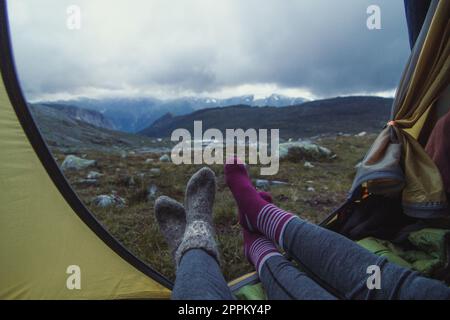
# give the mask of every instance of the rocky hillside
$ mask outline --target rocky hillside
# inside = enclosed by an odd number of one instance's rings
[[[280,137],[285,138],[299,138],[309,137],[321,134],[336,134],[340,132],[357,133],[362,131],[377,132],[388,121],[392,100],[378,97],[342,97],[338,98],[309,102],[298,105],[280,108],[272,107],[254,107],[243,105],[205,109],[197,111],[187,115],[177,116],[167,114],[139,133],[151,137],[169,137],[174,130],[180,128],[188,129],[192,134],[194,121],[199,120],[203,121],[203,130],[210,128],[217,128],[223,132],[227,129],[236,128],[248,129],[253,128],[280,129]]]
[[[81,108],[74,106],[50,103],[48,104],[35,104],[34,107],[37,108],[47,108],[48,111],[52,111],[49,109],[54,109],[53,113],[58,113],[65,116],[70,119],[82,121],[97,127],[114,130],[116,129],[114,125],[111,120],[107,118],[101,113],[97,111]]]
[[[155,146],[155,141],[144,136],[125,133],[105,128],[105,126],[109,126],[109,122],[99,114],[94,111],[82,110],[76,110],[79,108],[64,106],[35,104],[29,107],[35,119],[37,124],[47,143],[52,148],[56,148],[64,152],[69,152],[85,150],[96,150],[104,152],[109,152],[145,148],[151,148]]]

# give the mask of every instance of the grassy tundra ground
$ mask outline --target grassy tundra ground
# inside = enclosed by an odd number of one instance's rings
[[[93,151],[82,153],[86,158],[97,160],[97,166],[78,171],[67,171],[65,174],[80,197],[110,232],[136,255],[170,278],[174,279],[174,268],[166,245],[156,223],[153,212],[154,198],[148,199],[148,187],[154,185],[158,189],[156,196],[167,195],[182,202],[186,183],[192,174],[202,166],[191,165],[175,165],[171,163],[163,163],[158,161],[160,154],[131,154],[126,157]],[[334,208],[343,201],[351,185],[355,170],[355,166],[363,157],[374,138],[373,134],[363,137],[345,136],[320,139],[317,143],[330,149],[337,154],[337,158],[328,162],[313,162],[314,168],[305,168],[303,161],[297,163],[288,161],[281,162],[278,175],[269,177],[259,176],[259,169],[256,165],[249,168],[252,179],[264,179],[288,182],[286,186],[274,187],[270,189],[276,204],[284,209],[297,213],[301,217],[317,224]],[[235,204],[231,194],[224,183],[222,165],[216,165],[211,167],[216,173],[218,187],[214,209],[214,216],[223,262],[222,269],[228,281],[253,270],[244,257],[242,248],[241,229],[237,221]],[[113,207],[100,208],[90,203],[93,197],[103,194],[110,194],[113,190],[128,202],[124,208]],[[92,169],[103,174],[95,185],[81,182]],[[60,164],[66,155],[55,151],[56,157]],[[160,168],[160,173],[150,173],[151,168]],[[154,161],[145,161],[151,157]]]

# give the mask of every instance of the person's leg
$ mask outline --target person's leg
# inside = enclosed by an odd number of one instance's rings
[[[275,256],[268,259],[264,264],[261,269],[260,279],[266,291],[267,296],[269,300],[334,300],[338,299],[314,281],[305,273],[301,271],[283,256]]]
[[[254,266],[259,275],[261,281],[266,292],[268,299],[273,300],[324,300],[337,299],[321,287],[304,273],[299,271],[294,265],[280,254],[273,242],[262,236],[243,229],[244,243],[244,251],[247,258]]]
[[[212,210],[215,194],[215,175],[211,170],[204,168],[193,175],[187,184],[185,201],[186,210],[181,204],[167,197],[158,198],[155,204],[155,212],[161,231],[164,235],[174,257],[177,270],[175,283],[172,295],[172,299],[184,299],[188,300],[197,299],[234,299],[219,268],[219,255],[217,245],[214,238],[215,232],[212,222]]]
[[[296,260],[330,286],[338,291],[341,296],[347,299],[450,299],[450,289],[438,281],[426,278],[417,273],[389,262],[385,259],[368,251],[349,239],[336,233],[305,221],[299,218],[295,218],[288,223],[282,236],[283,248]],[[367,282],[373,271],[373,265],[380,269],[380,289],[369,289]]]
[[[176,278],[172,294],[172,299],[177,300],[233,300],[234,298],[222,274],[219,266],[215,258],[214,258],[203,250],[199,249],[193,249],[186,252],[181,259],[180,264],[177,269]]]
[[[337,290],[342,297],[353,299],[428,299],[450,298],[450,289],[441,283],[437,281],[427,279],[414,272],[399,267],[369,252],[347,238],[315,225],[308,223],[262,199],[253,186],[244,165],[227,161],[225,168],[226,181],[237,203],[240,213],[244,215],[240,220],[246,229],[258,231],[287,251],[303,266],[331,287]],[[379,267],[381,272],[381,289],[369,290],[366,284],[369,278],[368,269],[371,265]]]
[[[293,264],[281,255],[273,243],[265,237],[250,232],[244,228],[243,230],[244,240],[244,251],[247,258],[255,267],[259,275],[262,284],[265,289],[268,299],[273,300],[324,300],[335,299],[335,297],[321,287],[304,273],[299,271]],[[264,200],[270,203],[274,203],[271,194],[267,192],[258,191],[259,196]],[[240,222],[246,216],[240,212],[238,214]]]
[[[165,196],[160,196],[155,202],[154,210],[156,219],[158,223],[159,228],[167,243],[172,257],[174,260],[175,253],[183,238],[186,226],[186,213],[183,205],[175,200]]]

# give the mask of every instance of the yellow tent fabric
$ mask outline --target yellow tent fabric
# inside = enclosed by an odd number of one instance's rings
[[[430,112],[449,87],[450,75],[450,1],[440,1],[434,0],[431,4],[429,13],[402,77],[393,106],[393,115],[388,127],[382,131],[359,168],[352,190],[357,190],[364,182],[370,192],[380,194],[396,194],[401,191],[403,207],[407,215],[423,218],[435,218],[447,215],[447,200],[439,170],[417,140]]]
[[[101,239],[73,210],[52,180],[32,146],[21,125],[8,95],[4,82],[0,79],[0,299],[72,299],[169,298],[171,291],[139,270],[124,259]],[[356,179],[356,186],[362,181],[377,187],[376,182],[383,185],[379,190],[397,190],[390,180],[383,177],[377,179],[369,175],[380,168],[392,168],[394,174],[399,163],[403,164],[405,180],[399,178],[405,203],[421,204],[425,203],[440,204],[446,201],[436,167],[424,153],[416,139],[430,110],[448,86],[450,65],[449,28],[450,1],[434,1],[436,9],[415,59],[410,61],[397,94],[393,125],[382,132],[364,161],[362,168],[368,167],[365,181]],[[66,284],[70,276],[67,272],[68,267],[74,265],[80,268],[81,289],[69,289]],[[5,37],[6,17],[0,17],[1,36]],[[391,141],[392,131],[395,131],[398,141]],[[0,46],[4,47],[9,40],[2,38]]]
[[[123,259],[100,239],[77,215],[65,200],[49,176],[27,138],[20,124],[9,99],[2,80],[0,86],[0,299],[106,299],[129,298],[169,298],[170,291],[140,271]],[[65,273],[70,265],[80,266],[80,279],[81,289],[68,290],[66,283],[70,274]]]
[[[446,198],[439,172],[436,166],[416,140],[418,133],[414,137],[408,134],[405,130],[413,128],[442,95],[450,80],[450,1],[439,1],[434,15],[418,56],[416,65],[410,76],[402,79],[394,105],[396,112],[394,119],[396,132],[399,139],[404,148],[403,155],[403,162],[406,184],[403,193],[403,200],[405,204],[445,203]]]

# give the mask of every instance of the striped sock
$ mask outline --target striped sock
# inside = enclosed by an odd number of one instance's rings
[[[287,225],[295,216],[279,208],[274,205],[269,203],[263,207],[260,211],[257,216],[256,226],[258,230],[268,238],[279,245],[283,249],[283,234],[284,230]]]
[[[244,228],[253,232],[257,232],[261,233],[274,242],[278,244],[283,248],[282,241],[282,234],[288,222],[296,216],[282,210],[270,203],[255,190],[244,164],[237,158],[228,159],[224,169],[225,177],[225,181],[230,189],[235,199],[239,209],[239,221]]]
[[[259,275],[261,274],[261,269],[264,264],[270,257],[277,256],[282,256],[275,246],[273,242],[266,238],[261,235],[249,232],[243,228],[244,240],[244,251],[247,258],[254,266]]]
[[[252,227],[250,222],[248,220],[247,216],[244,214],[239,210],[238,209],[238,214],[239,222],[244,228],[251,232],[255,232],[255,231]],[[264,200],[270,203],[273,203],[273,200],[271,194],[267,192],[263,191],[258,191],[259,196]]]

